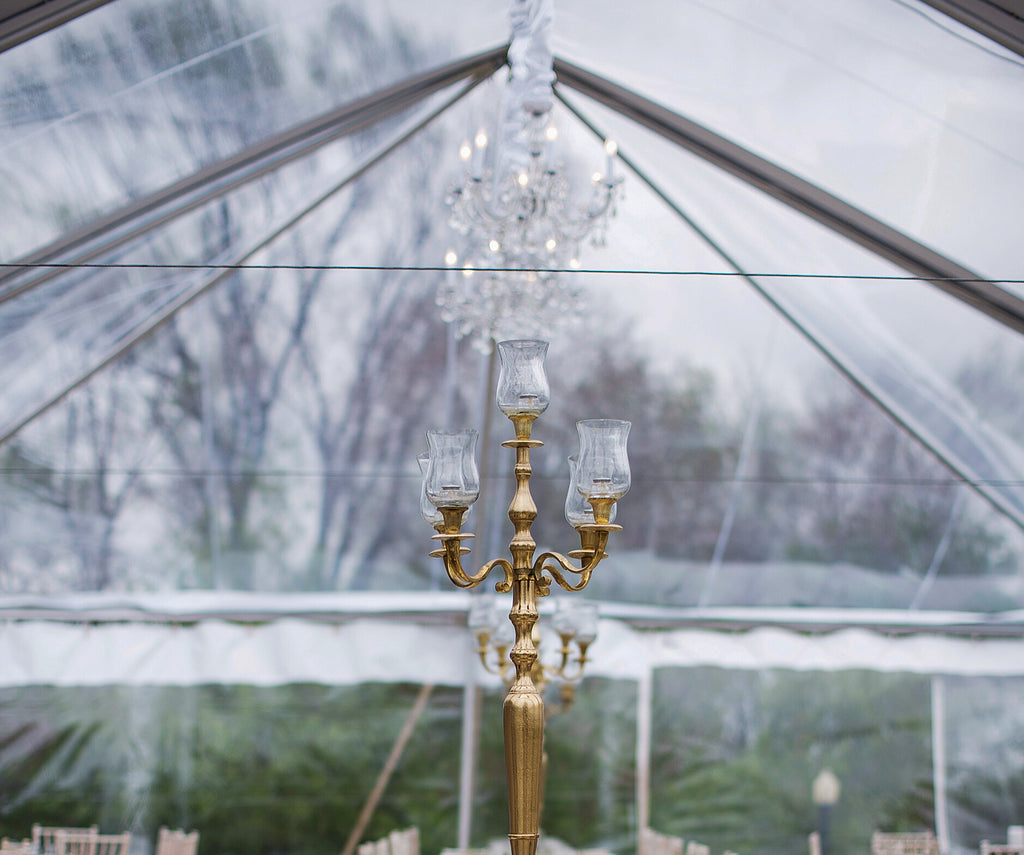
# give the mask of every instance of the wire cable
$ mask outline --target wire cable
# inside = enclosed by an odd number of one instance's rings
[[[48,475],[64,477],[80,477],[144,475],[152,477],[197,478],[201,477],[329,479],[420,480],[423,474],[401,469],[327,469],[323,470],[278,468],[270,469],[241,469],[154,467],[56,468],[40,465],[39,467],[21,466],[0,467],[0,475]],[[634,483],[709,485],[739,483],[758,486],[851,486],[931,487],[938,488],[965,486],[968,482],[954,476],[934,477],[913,477],[891,476],[883,477],[778,475],[764,476],[754,475],[740,476],[724,473],[720,476],[703,476],[681,477],[636,475]],[[989,486],[1024,487],[1024,479],[977,479],[970,482]],[[533,472],[533,481],[552,483],[565,481],[563,476]],[[502,476],[496,476],[490,480],[501,481]]]
[[[667,268],[515,268],[478,266],[473,268],[473,274],[488,273],[525,272],[588,275],[637,275],[692,277],[800,279],[929,282],[939,281],[964,282],[985,282],[997,284],[1024,285],[1024,278],[955,277],[919,276],[908,274],[870,274],[767,272],[742,272],[726,270],[698,270]],[[239,270],[273,271],[404,272],[448,272],[451,268],[445,265],[315,264],[265,263],[190,263],[184,262],[40,263],[0,262],[0,269],[43,269],[148,270],[199,270],[216,271]]]

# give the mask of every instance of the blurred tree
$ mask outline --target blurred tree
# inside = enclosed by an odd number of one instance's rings
[[[651,369],[646,356],[629,329],[613,321],[599,331],[572,340],[570,351],[554,352],[548,374],[563,386],[538,428],[538,436],[547,444],[537,468],[543,480],[537,491],[547,490],[542,507],[552,508],[545,520],[539,520],[539,531],[545,536],[553,518],[564,528],[561,514],[568,477],[567,457],[577,451],[577,418],[622,418],[630,420],[629,452],[632,483],[630,493],[618,508],[618,521],[625,530],[615,538],[615,549],[646,548],[657,554],[698,559],[710,556],[722,511],[722,495],[716,484],[736,447],[721,435],[733,433],[715,410],[713,377],[705,370],[680,364],[671,374],[661,375]]]
[[[80,590],[104,590],[129,575],[123,561],[118,561],[114,544],[120,520],[127,503],[137,497],[142,464],[149,438],[139,429],[138,401],[130,390],[135,378],[129,358],[70,397],[60,412],[51,415],[45,441],[59,438],[60,450],[49,448],[44,453],[37,443],[13,443],[1,452],[11,479],[11,486],[19,492],[21,500],[34,504],[36,513],[51,521],[42,542],[30,552],[49,555],[49,567],[67,566],[58,583]],[[14,579],[14,556],[3,563],[7,586],[25,586]],[[31,524],[20,534],[39,534]]]
[[[957,576],[1006,571],[1014,565],[1001,533],[965,514],[953,517],[958,487],[952,474],[932,454],[880,412],[877,407],[851,387],[843,385],[812,402],[808,417],[792,431],[790,458],[801,463],[793,471],[807,471],[815,480],[814,488],[802,491],[802,500],[790,510],[800,523],[787,551],[794,557],[812,560],[843,561],[886,572],[907,571],[920,576],[928,569],[952,515],[955,531],[941,568]]]

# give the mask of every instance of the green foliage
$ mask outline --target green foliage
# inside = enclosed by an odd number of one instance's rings
[[[30,688],[0,691],[0,836],[25,837],[33,824],[100,825],[105,832],[127,829],[153,841],[160,825],[199,829],[205,855],[337,855],[347,839],[420,689],[416,686],[372,684],[341,688],[304,684],[285,686]],[[907,831],[934,827],[931,758],[930,680],[917,675],[864,672],[748,672],[696,668],[658,670],[654,678],[650,825],[657,830],[749,855],[787,855],[806,850],[806,837],[819,820],[809,792],[816,773],[829,766],[843,783],[840,801],[831,811],[830,838],[832,855],[857,855],[865,850],[872,830]],[[549,756],[542,827],[546,833],[579,848],[602,846],[620,854],[632,852],[637,829],[634,811],[637,692],[632,682],[591,678],[582,682],[571,710],[550,717],[545,744]],[[1022,690],[1019,681],[951,681],[948,715],[951,827],[956,844],[974,849],[981,838],[1000,839],[1024,802],[1024,746],[1014,700]],[[461,689],[436,688],[361,840],[377,839],[398,828],[418,826],[427,855],[455,844],[463,697]],[[479,758],[474,792],[472,846],[503,838],[508,830],[500,692],[487,692],[481,697]],[[982,693],[989,705],[973,709],[969,702]]]
[[[203,850],[221,855],[279,853],[337,853],[345,842],[410,709],[418,687],[369,684],[345,690],[305,684],[279,688],[228,686],[150,690],[125,693],[121,711],[129,718],[150,717],[123,730],[110,709],[87,703],[94,690],[41,690],[60,701],[36,725],[18,724],[4,734],[0,834],[18,837],[28,834],[32,822],[87,825],[98,821],[107,831],[127,828],[153,840],[160,825],[201,829]],[[460,692],[436,688],[363,839],[374,839],[402,826],[419,825],[425,851],[438,851],[453,839],[457,796]],[[79,723],[50,728],[44,718],[78,717]],[[152,743],[153,755],[140,757],[135,742],[140,737]],[[147,807],[140,821],[129,805],[136,796]],[[142,792],[129,790],[128,778],[148,778]]]
[[[927,678],[857,672],[831,674],[774,672],[756,674],[712,669],[674,669],[657,672],[652,779],[652,828],[710,844],[713,848],[778,855],[806,849],[806,837],[816,826],[818,816],[810,797],[811,781],[823,767],[831,767],[843,783],[843,794],[831,817],[830,839],[833,855],[854,855],[866,847],[872,830],[912,822],[918,818],[920,780],[930,778],[930,698]]]

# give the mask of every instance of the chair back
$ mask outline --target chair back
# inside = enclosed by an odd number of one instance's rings
[[[638,855],[683,855],[683,842],[682,838],[670,836],[656,831],[650,828],[643,828],[640,832],[638,842]]]
[[[872,836],[871,843],[872,855],[940,855],[938,841],[931,830],[922,832],[890,833],[875,831]]]
[[[412,827],[408,829],[392,831],[388,836],[375,841],[365,842],[357,846],[357,855],[419,855],[420,842],[419,831],[417,827]]]
[[[54,844],[53,855],[96,855],[96,848],[98,832],[91,830],[73,830],[57,829],[53,835]]]
[[[199,839],[199,833],[196,829],[188,833],[181,829],[169,829],[165,827],[161,827],[158,832],[157,846],[155,855],[196,855]]]
[[[419,830],[416,826],[403,830],[398,830],[391,832],[388,836],[388,840],[390,855],[420,855],[420,847]]]
[[[981,855],[1024,855],[1024,842],[1018,844],[1010,842],[1006,844],[994,844],[984,839],[980,844],[980,851]]]
[[[0,839],[0,852],[3,855],[32,855],[33,849],[32,839],[26,838],[20,841],[5,838]]]
[[[63,827],[43,826],[39,824],[32,824],[32,848],[40,855],[49,855],[54,852],[56,847],[55,838],[56,833],[60,831],[72,833],[98,833],[98,825],[87,827]]]
[[[93,855],[128,855],[131,843],[132,833],[127,831],[120,834],[104,835],[97,835],[95,841],[95,847],[93,851]]]

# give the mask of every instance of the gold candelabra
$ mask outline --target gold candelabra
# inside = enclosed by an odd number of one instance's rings
[[[530,532],[538,511],[530,492],[530,450],[544,444],[531,438],[533,423],[547,408],[550,394],[544,367],[547,342],[528,340],[499,342],[500,371],[497,386],[497,406],[512,422],[516,438],[501,444],[515,450],[516,489],[508,511],[514,530],[509,547],[512,559],[498,558],[486,562],[474,575],[464,571],[461,558],[470,551],[461,543],[474,535],[461,532],[464,516],[479,494],[479,476],[475,462],[476,430],[427,431],[428,448],[421,505],[426,519],[434,526],[440,547],[429,554],[442,558],[448,576],[458,588],[472,588],[482,583],[495,568],[505,576],[494,585],[498,593],[513,593],[509,619],[516,633],[508,655],[516,671],[502,706],[512,855],[534,855],[537,849],[541,803],[544,718],[544,703],[534,675],[538,656],[533,634],[538,620],[537,598],[548,595],[552,579],[565,591],[580,591],[587,585],[596,566],[603,558],[610,533],[622,528],[611,521],[616,502],[629,490],[630,474],[626,448],[630,422],[606,419],[577,421],[580,447],[575,463],[570,462],[570,483],[565,515],[579,534],[580,548],[567,553],[545,552],[535,559],[536,544]]]

